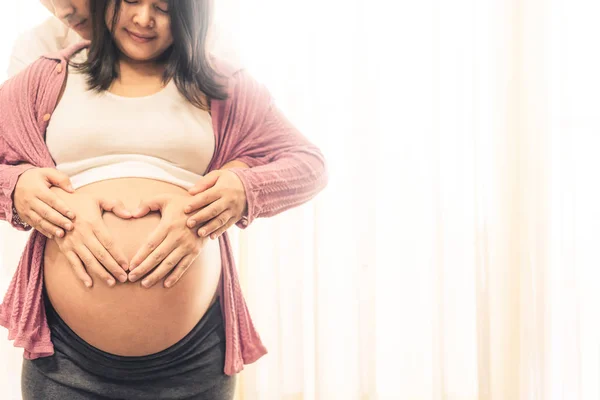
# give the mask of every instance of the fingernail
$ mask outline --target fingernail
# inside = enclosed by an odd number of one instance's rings
[[[72,185],[69,185],[68,187],[69,191],[74,191],[74,189]]]
[[[85,281],[84,283],[87,288],[91,288],[92,287],[92,283],[88,281]]]
[[[137,279],[137,275],[135,274],[129,274],[129,279],[132,283],[133,282]]]
[[[185,213],[189,213],[191,210],[191,206],[190,208],[189,206],[185,208],[184,211]]]
[[[191,228],[195,226],[196,225],[196,221],[195,220],[191,220],[188,222],[188,226]]]
[[[57,235],[55,236],[62,237],[63,234],[62,231],[58,230],[56,230],[55,234]]]
[[[115,286],[115,282],[114,279],[110,278],[108,279],[107,280],[107,284],[112,287],[114,284]]]
[[[216,236],[215,234],[212,234],[211,237],[212,240],[215,240]]]
[[[172,285],[172,281],[166,281],[165,283],[165,287],[168,288],[170,288]]]
[[[132,215],[129,211],[125,211],[124,214],[126,216],[131,217]]]
[[[67,230],[71,230],[73,226],[72,224],[68,223],[65,225],[65,227]]]
[[[127,275],[119,275],[119,280],[121,283],[125,283],[127,280]]]
[[[150,281],[148,280],[144,280],[142,283],[143,286],[147,288],[148,287],[150,286]]]
[[[122,266],[123,270],[128,271],[129,269],[129,267],[127,263],[124,263],[120,266]]]
[[[70,220],[71,219],[75,218],[75,216],[73,212],[69,211],[68,213],[67,211],[67,216]]]
[[[206,231],[204,230],[202,230],[199,232],[200,236],[205,237],[206,235]]]

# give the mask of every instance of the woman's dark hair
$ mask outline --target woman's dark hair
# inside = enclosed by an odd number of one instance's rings
[[[173,38],[173,44],[160,58],[166,65],[163,80],[165,84],[173,78],[178,89],[189,102],[202,109],[209,109],[210,99],[225,100],[227,96],[225,89],[217,80],[220,76],[211,64],[207,48],[207,36],[213,13],[213,0],[178,0],[169,2],[169,13]],[[88,76],[88,83],[91,90],[107,91],[118,74],[119,51],[113,39],[114,32],[119,16],[122,0],[92,0],[90,4],[90,10],[93,33],[87,61],[73,66]],[[115,2],[112,20],[112,31],[105,25],[105,16],[111,1]],[[203,95],[207,98],[208,104],[204,104]]]

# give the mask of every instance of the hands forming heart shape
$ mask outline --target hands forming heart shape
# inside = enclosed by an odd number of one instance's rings
[[[143,277],[142,285],[147,288],[154,286],[157,282],[169,275],[164,281],[164,286],[168,288],[173,286],[183,275],[201,252],[208,238],[199,237],[186,223],[188,218],[184,210],[190,202],[190,195],[166,195],[162,194],[141,202],[137,209],[132,214],[132,218],[140,218],[145,216],[150,212],[159,212],[161,216],[159,224],[149,236],[146,242],[133,257],[129,266],[129,281],[134,282]]]
[[[122,283],[135,282],[143,277],[142,285],[148,289],[164,278],[164,286],[168,288],[173,286],[182,276],[200,253],[207,239],[198,237],[195,231],[186,226],[187,217],[183,210],[190,202],[190,195],[168,195],[157,196],[141,202],[137,209],[132,212],[126,208],[120,200],[96,199],[77,211],[81,217],[73,221],[73,229],[63,236],[55,239],[62,253],[65,254],[78,278],[90,289],[93,285],[92,275],[97,276],[112,288],[117,280]],[[142,218],[155,210],[161,214],[161,220],[129,263],[123,252],[115,243],[102,217],[104,212],[110,212],[122,219]]]
[[[13,196],[12,225],[20,229],[32,227],[50,239],[54,239],[78,276],[87,287],[92,287],[93,283],[90,273],[105,281],[111,287],[116,284],[115,279],[123,283],[127,281],[134,282],[143,277],[142,286],[151,287],[165,277],[164,286],[171,287],[178,281],[199,254],[208,237],[216,239],[232,226],[242,220],[248,209],[247,198],[244,185],[236,173],[228,168],[249,168],[244,162],[232,161],[219,170],[213,171],[203,177],[184,195],[160,195],[142,202],[132,213],[120,201],[103,199],[78,204],[77,218],[65,198],[53,190],[60,189],[69,194],[74,193],[68,176],[54,168],[31,168],[22,173],[17,182]],[[110,212],[122,219],[142,218],[152,211],[159,211],[162,220],[130,262],[115,243],[102,218],[103,212]],[[247,219],[241,224],[247,227]]]

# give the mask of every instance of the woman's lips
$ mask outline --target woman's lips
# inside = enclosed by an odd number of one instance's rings
[[[126,29],[125,28],[126,31],[133,40],[139,43],[147,43],[155,39],[157,37],[155,36],[146,36],[134,33]]]

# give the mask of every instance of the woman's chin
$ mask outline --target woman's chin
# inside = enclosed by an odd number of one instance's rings
[[[122,47],[122,55],[127,59],[137,63],[145,63],[152,62],[160,58],[164,51],[156,51],[147,48],[151,46],[141,44],[132,43]]]

